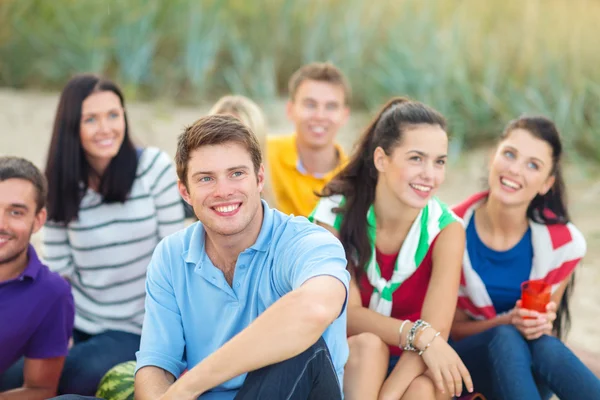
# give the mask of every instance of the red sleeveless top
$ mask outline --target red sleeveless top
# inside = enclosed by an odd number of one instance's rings
[[[393,293],[391,317],[403,320],[408,319],[414,322],[421,317],[421,311],[425,298],[432,272],[432,254],[437,238],[432,243],[426,255],[421,264],[411,276]],[[389,255],[382,253],[376,249],[376,259],[381,271],[381,277],[387,280],[391,279],[398,253]],[[364,307],[368,308],[373,289],[368,280],[366,273],[360,277],[360,289],[362,304]],[[391,355],[399,355],[403,352],[397,345],[389,347]]]

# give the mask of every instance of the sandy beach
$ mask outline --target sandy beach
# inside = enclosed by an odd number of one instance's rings
[[[583,264],[577,271],[577,281],[571,308],[573,317],[573,324],[568,339],[569,344],[600,354],[600,324],[592,321],[598,317],[600,306],[600,290],[596,290],[596,285],[600,285],[600,213],[597,206],[600,193],[600,182],[596,171],[584,174],[581,167],[569,165],[566,172],[571,214],[574,222],[587,238],[588,252]],[[2,89],[0,93],[0,154],[21,156],[29,159],[42,169],[44,168],[58,97],[57,93],[26,92]],[[205,114],[209,107],[178,107],[165,103],[132,103],[127,106],[130,129],[134,138],[139,144],[160,147],[173,157],[175,153],[176,139],[184,127]],[[448,203],[453,204],[463,199],[469,194],[481,189],[487,156],[487,150],[465,152],[462,159],[449,165],[447,179],[438,196]],[[284,100],[263,106],[272,134],[291,132],[292,127],[285,117]],[[367,121],[369,117],[362,114],[353,116],[340,134],[339,139],[344,147],[350,150],[355,138]],[[34,237],[34,244],[39,248],[41,232]]]

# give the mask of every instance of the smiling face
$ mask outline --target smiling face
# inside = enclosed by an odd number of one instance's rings
[[[553,169],[552,148],[547,142],[534,136],[527,130],[518,128],[511,131],[499,145],[490,166],[488,181],[490,189],[490,194],[504,204],[512,206],[527,206],[538,194],[543,195],[551,189],[555,178],[551,173]]]
[[[287,113],[289,118],[295,125],[298,143],[307,147],[317,149],[333,145],[337,133],[347,120],[350,111],[345,104],[345,92],[343,86],[323,81],[311,80],[305,80],[300,84],[294,97],[287,105]]]
[[[36,189],[32,183],[23,179],[8,179],[0,182],[0,267],[16,261],[26,263],[26,253],[31,235],[39,230],[46,220],[46,209],[41,209],[38,213],[36,201]]]
[[[82,111],[80,127],[80,135],[81,143],[87,159],[90,164],[98,173],[102,173],[104,169],[117,154],[124,140],[126,126],[124,112],[120,99],[114,92],[110,91],[93,92],[82,102]]]
[[[208,234],[227,236],[241,234],[252,231],[253,227],[262,223],[261,202],[260,194],[264,184],[264,169],[262,164],[256,174],[250,153],[243,145],[236,142],[227,142],[219,145],[206,145],[193,150],[190,155],[187,174],[187,188],[180,180],[179,185],[180,192],[183,197],[193,208],[196,215],[205,228]]]
[[[424,207],[445,179],[445,168],[448,146],[448,140],[446,132],[438,125],[421,124],[411,127],[403,132],[400,144],[393,149],[391,155],[387,156],[381,147],[376,148],[374,155],[374,161],[379,174],[377,185],[383,185],[385,192],[390,193],[400,202],[411,208],[420,209]]]

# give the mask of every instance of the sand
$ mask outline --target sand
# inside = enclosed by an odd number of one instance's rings
[[[600,290],[596,290],[600,283],[600,214],[597,209],[597,200],[600,195],[600,180],[593,178],[598,175],[594,168],[585,168],[569,165],[566,173],[573,220],[587,238],[588,252],[583,264],[578,270],[575,293],[572,299],[573,326],[568,339],[569,344],[588,351],[600,354],[600,325],[597,321],[600,304]],[[41,168],[44,168],[58,97],[57,93],[28,92],[0,89],[0,154],[21,156],[29,159]],[[209,107],[178,107],[168,103],[158,102],[154,103],[133,103],[128,106],[128,116],[133,137],[138,143],[160,147],[173,157],[175,153],[176,139],[184,127],[205,114]],[[488,152],[481,150],[468,152],[459,160],[449,165],[446,181],[439,194],[442,199],[451,204],[480,189]],[[292,126],[285,118],[285,102],[281,100],[272,104],[263,104],[272,133],[291,132]],[[368,116],[359,114],[352,116],[349,122],[340,132],[339,139],[344,147],[350,150],[356,136],[368,120]],[[33,240],[35,246],[39,248],[40,234],[36,234]]]

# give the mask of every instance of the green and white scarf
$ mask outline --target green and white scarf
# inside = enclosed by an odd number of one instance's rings
[[[366,274],[370,283],[374,289],[370,301],[369,308],[386,316],[391,316],[393,293],[419,268],[429,249],[431,244],[440,232],[452,222],[461,221],[447,206],[433,196],[419,213],[412,225],[405,239],[399,252],[391,279],[386,281],[381,275],[381,271],[377,263],[375,247],[376,239],[376,218],[373,205],[372,204],[367,213],[367,231],[371,245],[371,257],[365,268]],[[345,199],[340,195],[322,198],[309,217],[310,221],[318,221],[330,225],[339,231],[342,221],[342,215],[334,213],[332,209],[343,205]]]

